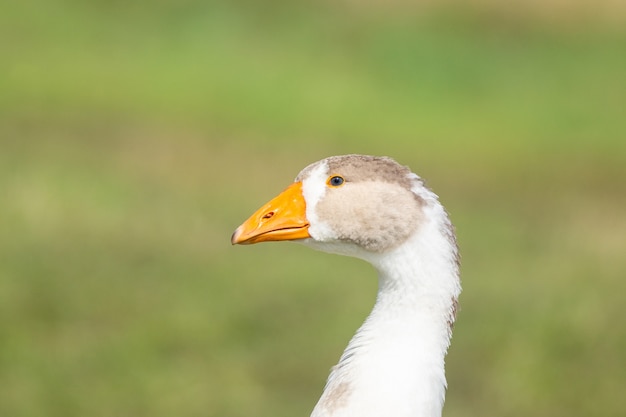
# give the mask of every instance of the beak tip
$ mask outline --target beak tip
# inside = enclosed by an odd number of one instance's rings
[[[241,233],[241,227],[238,227],[234,232],[231,237],[231,244],[234,245],[240,243],[240,240],[239,240]]]

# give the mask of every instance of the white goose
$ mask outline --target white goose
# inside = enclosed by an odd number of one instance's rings
[[[329,252],[362,258],[372,264],[379,272],[379,289],[373,310],[347,346],[337,365],[333,367],[321,397],[312,413],[312,417],[409,417],[440,416],[445,396],[446,382],[444,370],[444,358],[448,348],[460,290],[458,252],[453,228],[436,194],[429,190],[418,176],[389,158],[356,155],[330,157],[310,165],[299,174],[292,185],[256,212],[235,231],[232,237],[232,244],[249,244],[266,241],[296,240],[314,248]]]

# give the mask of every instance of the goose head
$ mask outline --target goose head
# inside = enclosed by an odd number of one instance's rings
[[[249,244],[267,241],[296,240],[320,250],[370,259],[372,255],[380,254],[400,246],[414,233],[423,217],[422,206],[429,195],[421,179],[406,167],[399,164],[391,158],[359,155],[344,155],[326,158],[310,165],[301,171],[289,187],[258,210],[236,230],[232,237],[232,244]]]

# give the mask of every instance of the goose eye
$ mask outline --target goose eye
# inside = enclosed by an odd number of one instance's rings
[[[328,184],[331,186],[336,187],[341,186],[344,182],[344,178],[340,176],[333,176],[328,179]]]

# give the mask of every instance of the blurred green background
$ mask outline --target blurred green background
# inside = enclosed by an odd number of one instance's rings
[[[391,155],[423,176],[441,197],[456,224],[463,258],[461,309],[447,363],[449,390],[444,416],[623,416],[626,409],[626,254],[626,6],[620,1],[428,1],[417,6],[405,1],[135,1],[24,0],[0,5],[0,417],[97,416],[308,416],[322,389],[329,370],[373,304],[376,288],[375,272],[361,261],[318,253],[288,242],[231,248],[230,233],[255,209],[285,187],[306,164],[332,154],[361,153]]]

